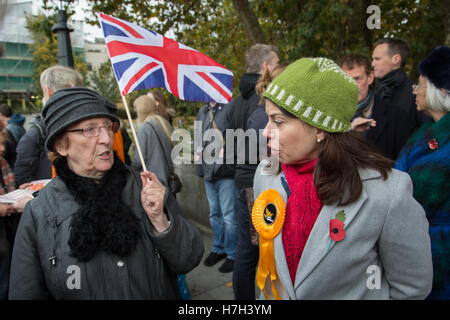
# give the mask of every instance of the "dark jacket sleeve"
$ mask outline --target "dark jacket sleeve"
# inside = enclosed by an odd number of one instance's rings
[[[31,127],[25,135],[23,135],[17,146],[17,155],[15,164],[14,169],[14,174],[17,185],[20,186],[21,184],[35,180],[36,174],[38,167],[40,152],[39,138],[40,134],[39,129],[35,127]]]
[[[3,158],[7,161],[11,168],[14,169],[14,167],[16,160],[17,153],[16,149],[17,147],[17,143],[12,135],[8,130],[4,130],[6,136],[4,144],[5,145],[5,149],[3,154]]]
[[[26,300],[49,299],[50,295],[46,288],[43,269],[42,270],[38,249],[38,239],[36,223],[33,216],[30,204],[28,203],[22,215],[17,232],[13,251],[10,276],[9,291],[9,299],[13,300],[20,299]]]

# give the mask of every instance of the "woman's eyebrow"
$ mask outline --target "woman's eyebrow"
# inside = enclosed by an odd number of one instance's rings
[[[273,118],[277,116],[284,116],[284,114],[280,112],[276,113],[273,113],[269,115],[268,116],[268,117]]]

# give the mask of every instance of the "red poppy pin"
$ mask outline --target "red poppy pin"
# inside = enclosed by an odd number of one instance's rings
[[[345,238],[344,221],[345,223],[345,214],[344,210],[340,210],[335,216],[335,219],[330,220],[330,239],[331,237],[330,243],[328,249],[329,250],[333,241],[339,242]]]
[[[438,148],[438,142],[433,138],[434,139],[430,139],[428,142],[429,148],[432,150],[437,150]]]

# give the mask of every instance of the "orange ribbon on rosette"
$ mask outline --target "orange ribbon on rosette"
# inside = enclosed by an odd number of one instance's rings
[[[276,267],[274,253],[273,239],[279,234],[283,226],[285,218],[285,204],[280,194],[274,189],[268,189],[260,194],[254,203],[252,211],[252,221],[255,228],[259,235],[259,259],[256,277],[256,282],[258,287],[264,294],[266,299],[270,299],[269,295],[265,292],[264,288],[267,277],[270,277],[273,295],[276,300],[280,300],[274,282],[277,278]]]

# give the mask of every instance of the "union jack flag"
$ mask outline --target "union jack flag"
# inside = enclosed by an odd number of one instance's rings
[[[213,101],[221,103],[226,103],[230,101],[232,94],[232,87],[233,73],[209,57],[187,46],[139,26],[117,18],[100,13],[99,18],[114,71],[119,87],[123,95],[136,90],[158,87],[164,88],[182,100],[205,102]]]

